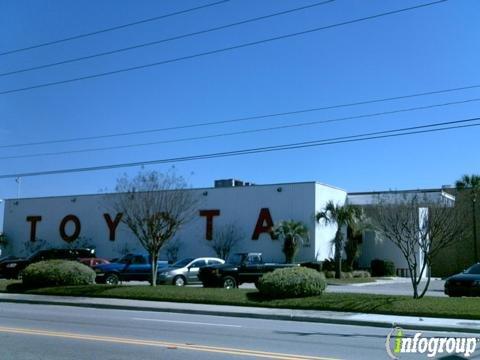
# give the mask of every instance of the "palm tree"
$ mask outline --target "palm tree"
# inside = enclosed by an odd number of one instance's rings
[[[286,263],[292,263],[298,250],[300,245],[304,242],[308,240],[308,229],[306,225],[298,221],[291,220],[289,221],[281,221],[274,227],[273,232],[275,236],[283,239],[283,250],[286,259]]]
[[[323,211],[316,213],[316,219],[319,223],[322,219],[326,225],[331,224],[337,224],[337,229],[333,240],[335,248],[335,253],[334,257],[335,263],[335,278],[341,278],[341,254],[344,244],[344,239],[342,231],[345,226],[353,228],[356,228],[361,221],[362,221],[363,213],[362,209],[356,206],[346,204],[342,205],[334,204],[334,201],[328,201]]]
[[[455,183],[456,188],[458,191],[462,191],[469,190],[469,195],[472,202],[472,208],[473,230],[474,252],[475,259],[474,260],[476,263],[478,260],[477,235],[476,216],[476,203],[477,197],[480,193],[480,175],[463,175],[462,178]]]

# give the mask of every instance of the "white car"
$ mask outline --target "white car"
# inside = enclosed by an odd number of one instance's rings
[[[157,284],[170,284],[178,286],[183,286],[187,284],[201,284],[200,280],[198,278],[199,269],[204,266],[223,264],[226,262],[220,258],[208,257],[201,257],[199,258],[186,258],[178,261],[174,264],[160,270],[157,276]]]

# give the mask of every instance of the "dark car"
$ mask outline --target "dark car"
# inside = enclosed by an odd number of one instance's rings
[[[114,262],[95,266],[94,269],[97,275],[96,278],[96,282],[112,285],[116,285],[121,281],[151,281],[152,273],[152,268],[150,259],[148,255],[140,254],[128,254]],[[168,261],[158,261],[158,270],[168,266]]]
[[[467,296],[480,296],[480,263],[477,263],[461,273],[452,276],[446,279],[444,287],[444,293],[450,297]]]
[[[243,283],[257,283],[261,276],[278,268],[297,266],[299,264],[288,264],[266,263],[263,261],[261,253],[236,253],[231,256],[225,264],[201,267],[199,271],[198,276],[204,287],[215,287],[234,288]]]
[[[21,271],[31,264],[40,261],[57,259],[68,260],[77,260],[78,258],[93,257],[95,254],[95,249],[83,248],[85,249],[53,249],[41,250],[36,252],[28,258],[19,258],[10,260],[6,260],[0,263],[0,276],[9,279],[15,279],[19,277]]]

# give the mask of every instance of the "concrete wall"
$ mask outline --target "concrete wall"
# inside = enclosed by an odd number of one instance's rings
[[[262,233],[257,241],[251,239],[262,207],[268,208],[274,223],[283,220],[295,220],[304,222],[309,227],[311,241],[301,248],[297,261],[313,260],[316,253],[320,253],[320,257],[328,257],[326,244],[332,237],[333,228],[323,228],[315,223],[314,214],[330,199],[344,201],[346,192],[312,182],[306,183],[259,185],[244,187],[195,189],[189,190],[199,201],[198,210],[220,210],[220,215],[213,218],[213,231],[224,225],[234,224],[243,234],[243,239],[235,250],[262,252],[266,261],[284,261],[281,240],[272,240],[268,233]],[[108,212],[113,220],[116,214],[110,210],[110,203],[116,194],[102,195],[64,196],[58,197],[12,200],[5,200],[5,211],[4,230],[11,241],[6,253],[17,255],[27,255],[34,250],[44,241],[46,247],[88,246],[95,245],[99,257],[116,257],[127,251],[143,251],[137,240],[123,223],[117,227],[115,241],[109,241],[109,230],[103,214]],[[178,257],[214,255],[205,238],[206,230],[206,218],[199,215],[177,233],[176,238],[182,242]],[[80,237],[69,245],[60,236],[59,227],[63,218],[71,213],[80,219],[81,227]],[[28,216],[41,216],[41,221],[37,222],[36,242],[30,243],[31,223],[26,220]],[[71,220],[65,227],[66,234],[74,233],[74,225]]]

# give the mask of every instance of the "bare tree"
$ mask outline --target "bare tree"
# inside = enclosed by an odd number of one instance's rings
[[[178,259],[178,254],[182,245],[182,241],[178,239],[172,239],[167,242],[167,243],[165,247],[165,253],[170,264],[171,263],[175,263]]]
[[[382,237],[390,241],[398,247],[407,263],[413,290],[413,298],[423,298],[430,284],[432,259],[438,251],[451,245],[462,236],[463,228],[460,218],[460,212],[444,199],[434,200],[415,194],[413,195],[399,197],[393,200],[391,198],[387,201],[380,198],[378,205],[368,208],[367,212],[371,217],[372,224],[376,232]],[[420,283],[426,274],[427,280],[423,289],[419,289]]]
[[[244,235],[238,227],[233,224],[224,225],[214,232],[213,238],[209,243],[209,245],[214,251],[219,258],[226,260],[232,251],[238,244],[244,236]]]
[[[187,184],[183,177],[177,175],[172,171],[163,174],[155,171],[141,171],[138,175],[131,179],[126,175],[118,179],[116,189],[118,193],[112,200],[112,206],[115,211],[122,213],[121,222],[125,224],[137,238],[142,246],[149,254],[152,267],[152,286],[156,286],[159,253],[162,248],[176,233],[184,224],[193,218],[197,203],[197,199],[192,192],[187,190]]]

